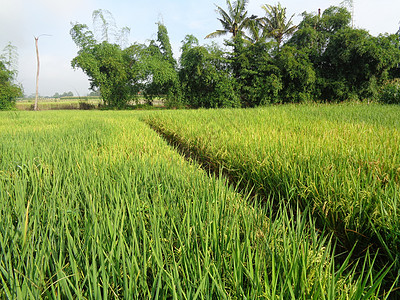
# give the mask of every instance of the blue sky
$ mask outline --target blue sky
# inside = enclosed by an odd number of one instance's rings
[[[179,56],[180,43],[187,34],[193,34],[203,43],[209,43],[209,40],[203,40],[204,36],[220,27],[215,10],[215,4],[225,7],[225,0],[207,0],[203,1],[187,0],[154,1],[121,0],[0,0],[0,50],[10,42],[18,47],[19,59],[19,72],[18,81],[24,85],[25,94],[29,95],[35,92],[36,59],[34,37],[43,34],[52,35],[39,37],[39,46],[41,66],[39,93],[43,96],[71,91],[82,96],[87,94],[89,85],[87,78],[80,70],[74,71],[69,63],[76,54],[77,49],[69,34],[70,22],[77,22],[92,25],[91,13],[97,9],[107,9],[112,13],[119,27],[127,26],[131,28],[130,41],[143,43],[147,40],[156,38],[157,27],[156,22],[162,21],[167,27],[175,55]],[[371,34],[376,35],[387,32],[395,33],[399,27],[400,15],[400,0],[354,0],[355,6],[355,27],[369,30]],[[339,5],[343,0],[281,0],[281,4],[286,7],[289,15],[296,14],[295,21],[296,25],[301,19],[300,15],[303,11],[316,12],[319,7],[323,10],[332,5]],[[263,15],[260,7],[264,4],[277,4],[278,1],[250,0],[248,8],[250,14]]]

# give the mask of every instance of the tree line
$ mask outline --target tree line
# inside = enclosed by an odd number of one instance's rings
[[[71,35],[80,50],[72,62],[73,68],[80,68],[89,76],[92,90],[98,89],[107,105],[122,108],[138,93],[143,94],[150,104],[154,96],[164,95],[167,106],[212,107],[252,107],[274,103],[297,103],[309,101],[333,102],[351,100],[380,100],[390,88],[398,86],[400,56],[399,41],[396,35],[381,35],[374,37],[365,30],[352,28],[352,13],[344,6],[332,6],[322,12],[314,13],[303,12],[300,24],[294,26],[292,17],[287,16],[286,9],[279,4],[262,6],[265,16],[248,15],[247,0],[228,1],[225,8],[215,6],[222,28],[206,36],[210,38],[227,35],[224,49],[216,44],[200,45],[199,40],[190,34],[182,42],[180,60],[174,59],[166,25],[158,23],[157,39],[146,45],[137,43],[125,48],[117,42],[111,43],[108,36],[110,22],[104,16],[104,11],[99,10],[94,13],[94,19],[98,24],[94,27],[101,30],[102,40],[97,39],[87,25],[73,24]],[[114,28],[113,32],[120,32]]]
[[[162,22],[157,23],[157,38],[145,44],[137,43],[128,46],[129,27],[118,28],[110,12],[103,10],[93,11],[93,30],[87,24],[73,23],[70,33],[78,48],[77,56],[71,61],[72,67],[82,69],[89,77],[90,89],[101,94],[105,105],[122,109],[140,94],[151,104],[155,97],[163,97],[168,107],[252,107],[274,103],[298,103],[311,101],[326,102],[337,102],[351,100],[377,100],[389,103],[400,103],[400,60],[399,39],[397,35],[382,34],[377,37],[373,36],[366,30],[354,28],[352,24],[351,1],[345,1],[348,5],[330,7],[324,11],[304,12],[299,24],[293,25],[293,16],[288,16],[282,5],[263,5],[264,16],[250,15],[247,10],[248,0],[226,1],[226,7],[215,6],[221,28],[207,35],[208,39],[226,35],[223,47],[213,42],[202,46],[194,35],[187,35],[182,42],[179,60],[174,57],[167,28]],[[9,87],[16,94],[16,86],[12,84],[13,74],[4,63],[0,65],[3,83],[8,81]]]

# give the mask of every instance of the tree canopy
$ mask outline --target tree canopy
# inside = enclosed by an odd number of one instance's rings
[[[185,99],[190,106],[197,107],[213,108],[224,107],[240,107],[240,102],[236,92],[234,83],[235,81],[230,72],[229,61],[224,55],[223,51],[215,45],[207,46],[199,46],[198,40],[192,36],[186,36],[182,46],[182,54],[180,62],[181,68],[179,73]]]
[[[266,16],[260,19],[263,28],[263,32],[265,32],[268,37],[271,37],[276,40],[279,48],[285,36],[289,36],[296,30],[296,26],[294,26],[292,20],[294,16],[293,14],[287,21],[286,12],[286,8],[282,7],[280,3],[275,6],[266,4],[261,7],[266,12]]]
[[[0,57],[0,110],[4,110],[11,109],[15,107],[16,98],[23,96],[23,91],[21,85],[16,83],[16,78],[18,73],[17,69],[18,61],[18,55],[17,48],[10,43],[3,49],[3,53]]]
[[[162,96],[170,103],[175,103],[180,100],[181,91],[176,61],[174,57],[166,26],[160,22],[156,24],[158,28],[157,40],[151,40],[149,45],[141,44],[134,44],[124,49],[120,43],[109,43],[109,28],[104,28],[100,42],[95,38],[95,34],[84,24],[73,24],[71,31],[71,36],[79,49],[78,54],[72,61],[72,67],[81,68],[89,77],[91,90],[95,91],[99,90],[106,106],[118,108],[123,108],[140,93],[145,96],[150,105],[154,97]],[[95,20],[101,20],[103,28],[114,23],[106,22],[101,12],[95,11],[93,15]]]
[[[91,43],[91,34],[87,35],[79,33],[76,36],[84,36],[82,49],[78,52],[78,56],[71,61],[74,68],[81,68],[89,78],[90,82],[90,88],[93,90],[99,89],[104,101],[106,105],[121,108],[130,100],[130,86],[129,77],[130,75],[129,62],[125,53],[118,45],[109,43],[105,41],[101,43]],[[76,31],[79,31],[83,27],[78,24],[72,29],[74,36]]]

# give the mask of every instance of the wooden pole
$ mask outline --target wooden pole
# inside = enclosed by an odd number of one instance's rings
[[[36,94],[35,99],[34,110],[37,111],[38,109],[38,87],[39,75],[40,65],[39,56],[38,45],[38,41],[39,37],[35,37],[36,52],[37,60],[37,66],[36,83]]]

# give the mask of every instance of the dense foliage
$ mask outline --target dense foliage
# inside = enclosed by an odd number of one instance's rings
[[[80,68],[88,75],[91,84],[90,87],[93,91],[99,90],[105,105],[117,108],[123,108],[130,102],[134,95],[142,92],[150,104],[153,98],[161,95],[171,102],[177,102],[176,99],[180,99],[180,86],[178,77],[177,64],[173,57],[172,48],[169,39],[167,29],[162,23],[158,23],[158,30],[157,41],[151,41],[149,45],[139,44],[134,44],[127,48],[123,48],[121,43],[111,43],[107,40],[99,41],[95,39],[94,34],[87,25],[78,23],[73,25],[70,33],[72,38],[79,48],[78,54],[72,61],[73,68]],[[108,32],[107,27],[107,23],[105,23],[103,32]]]
[[[141,83],[138,85],[139,89],[144,95],[149,103],[151,103],[153,98],[160,96],[164,97],[167,101],[167,105],[178,105],[181,99],[181,94],[178,71],[177,68],[177,63],[173,56],[172,47],[169,38],[167,29],[165,25],[161,23],[157,23],[158,27],[157,41],[152,40],[148,46],[144,45],[135,45],[132,49],[132,62],[135,62],[139,72],[138,81]]]
[[[190,106],[197,107],[215,108],[222,107],[240,107],[240,102],[235,89],[235,81],[230,72],[229,61],[225,58],[223,53],[216,45],[208,46],[199,46],[198,40],[192,36],[187,36],[183,42],[182,50],[182,54],[180,62],[181,66],[179,73],[185,100]]]
[[[13,82],[14,77],[14,73],[7,69],[6,65],[0,60],[0,110],[4,110],[11,109],[15,106],[15,102],[17,97],[21,97],[23,95],[21,87]]]
[[[16,83],[16,78],[18,73],[17,69],[18,65],[18,56],[17,47],[13,45],[10,41],[4,48],[0,56],[0,110],[6,110],[10,109],[15,108],[15,102],[17,97],[21,97],[23,95],[22,86],[17,84]]]
[[[75,24],[71,30],[71,34],[72,38],[79,48],[78,56],[72,60],[72,66],[75,68],[79,67],[86,73],[90,80],[90,88],[93,90],[99,89],[106,105],[117,107],[122,107],[128,102],[130,98],[131,82],[129,81],[131,70],[127,56],[118,44],[112,44],[107,41],[97,42],[92,31],[90,31],[87,25],[81,24]]]
[[[210,34],[205,38],[210,38],[225,35],[232,35],[225,42],[226,50],[214,44],[202,46],[194,36],[189,35],[182,41],[181,56],[178,64],[173,54],[166,25],[158,23],[157,41],[152,40],[149,44],[135,44],[127,48],[106,41],[98,42],[86,25],[76,24],[71,31],[72,37],[80,49],[77,57],[72,61],[72,66],[82,68],[91,79],[91,89],[99,89],[106,104],[123,108],[136,93],[142,93],[150,104],[155,97],[166,99],[169,106],[209,107],[252,107],[273,103],[296,103],[314,101],[338,102],[350,100],[380,100],[379,94],[385,83],[399,76],[400,52],[400,44],[397,35],[380,35],[376,37],[361,29],[355,29],[351,26],[352,16],[346,7],[331,7],[317,14],[304,12],[302,21],[297,26],[292,23],[292,17],[286,16],[286,9],[280,5],[264,5],[265,17],[249,16],[246,8],[249,1],[241,0],[233,1],[227,0],[227,11],[217,5],[217,11],[222,28]],[[103,23],[103,36],[108,36],[107,23]]]
[[[385,82],[383,86],[381,88],[379,92],[379,100],[381,103],[390,104],[400,104],[400,78],[399,80],[398,78],[393,80]]]

